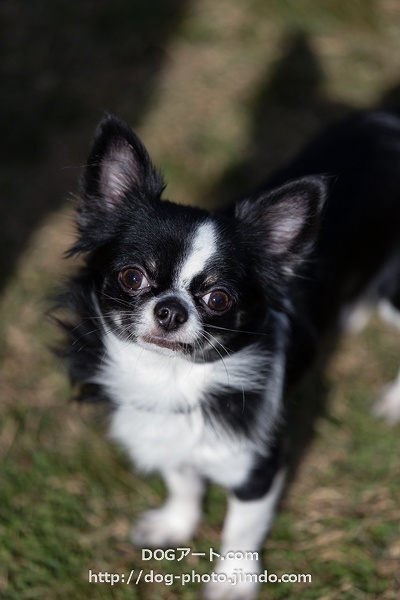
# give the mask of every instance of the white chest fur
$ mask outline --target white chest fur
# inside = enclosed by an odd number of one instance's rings
[[[234,487],[242,482],[248,472],[252,458],[251,444],[234,442],[227,437],[220,436],[210,428],[205,426],[200,409],[186,414],[173,414],[147,413],[131,407],[121,407],[115,411],[112,420],[110,433],[113,438],[123,443],[137,467],[144,471],[159,471],[164,472],[187,466],[194,468],[199,474],[227,487]]]
[[[104,340],[106,351],[99,370],[93,381],[102,385],[117,406],[131,406],[153,412],[170,413],[178,410],[183,411],[199,407],[201,400],[209,393],[232,389],[237,390],[262,392],[265,388],[265,377],[261,375],[265,359],[258,351],[256,345],[247,347],[218,361],[205,363],[194,363],[178,355],[172,355],[146,349],[136,344],[121,340],[115,335],[109,332]]]
[[[199,472],[217,482],[230,487],[240,484],[248,471],[254,451],[253,440],[234,439],[228,434],[205,422],[200,405],[202,399],[210,392],[226,391],[230,389],[246,391],[265,391],[266,381],[260,374],[265,357],[260,357],[255,346],[250,346],[220,361],[209,363],[193,363],[178,356],[171,356],[141,348],[137,345],[124,342],[111,334],[105,340],[107,351],[100,370],[94,380],[103,386],[116,406],[111,425],[111,436],[124,444],[135,463],[142,470],[167,470],[187,464],[195,467]]]

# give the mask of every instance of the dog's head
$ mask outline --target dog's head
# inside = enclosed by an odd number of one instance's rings
[[[196,360],[216,359],[225,352],[227,343],[234,344],[238,337],[258,333],[267,317],[269,308],[279,308],[293,274],[309,252],[316,235],[325,186],[320,178],[305,178],[238,203],[231,214],[214,214],[200,209],[174,204],[161,198],[164,187],[161,175],[155,170],[144,146],[127,125],[118,118],[108,115],[100,123],[82,180],[82,195],[78,215],[79,239],[70,252],[87,252],[87,265],[93,279],[93,289],[105,326],[125,340],[158,352],[170,354],[178,353]]]

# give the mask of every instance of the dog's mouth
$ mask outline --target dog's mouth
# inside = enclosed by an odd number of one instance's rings
[[[143,336],[142,340],[148,344],[156,345],[156,346],[178,352],[188,351],[190,347],[189,345],[181,342],[169,340],[163,337],[151,335]]]

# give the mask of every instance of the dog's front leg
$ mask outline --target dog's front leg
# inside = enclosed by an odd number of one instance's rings
[[[171,546],[185,542],[191,539],[200,521],[202,512],[202,500],[204,489],[204,481],[193,469],[185,468],[168,471],[163,474],[168,491],[168,496],[163,506],[159,508],[145,512],[141,517],[134,528],[132,537],[135,544],[139,546],[162,547]]]
[[[393,425],[400,422],[400,370],[396,379],[384,388],[378,400],[373,407],[373,411],[376,416],[384,418],[389,423]],[[381,300],[378,306],[378,311],[381,318],[386,322],[393,326],[400,332],[400,289],[398,293],[397,301]]]
[[[214,571],[214,580],[206,585],[205,596],[206,600],[252,600],[256,597],[258,588],[258,577],[261,571],[261,560],[258,554],[261,548],[265,537],[270,529],[285,480],[285,469],[281,468],[276,474],[269,490],[263,497],[252,500],[241,500],[233,494],[229,497],[227,514],[223,528],[222,537],[221,556]]]

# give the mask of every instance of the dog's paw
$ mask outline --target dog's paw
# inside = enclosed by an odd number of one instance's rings
[[[384,418],[389,424],[393,425],[400,422],[400,375],[394,382],[385,387],[382,393],[373,407],[373,414],[377,417]]]
[[[184,515],[170,507],[166,506],[159,509],[151,510],[144,513],[134,526],[132,531],[131,538],[135,545],[143,547],[170,547],[190,540],[198,523],[197,515]]]
[[[205,585],[203,596],[205,600],[255,600],[259,587],[258,579],[261,571],[261,566],[259,561],[242,560],[220,560],[217,564],[214,574],[214,581],[213,579]]]

